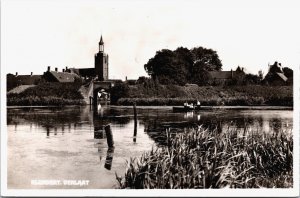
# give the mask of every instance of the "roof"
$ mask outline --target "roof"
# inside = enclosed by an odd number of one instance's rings
[[[40,80],[42,76],[40,75],[19,75],[17,76],[13,75],[9,78],[14,78],[15,81],[20,83],[23,84],[32,84],[36,83],[39,79]]]
[[[282,73],[276,72],[276,73],[282,80],[287,81],[289,79]]]
[[[79,76],[73,73],[61,72],[50,71],[49,73],[52,74],[53,77],[59,82],[74,82],[76,78],[79,78]]]
[[[232,71],[233,72],[229,71],[210,71],[209,73],[212,78],[215,79],[231,79],[232,77],[232,72],[234,76],[236,72]]]
[[[79,68],[78,71],[80,76],[87,76],[91,77],[92,76],[96,76],[95,69],[96,68],[81,68],[83,69]]]
[[[212,71],[208,72],[213,79],[232,79],[233,77],[240,76],[244,76],[244,74],[245,74],[243,70],[238,70],[236,71]]]
[[[80,76],[85,77],[92,77],[96,76],[95,69],[96,68],[71,68],[70,67],[69,72],[74,73]]]
[[[99,45],[103,45],[104,44],[102,36],[102,34],[100,40]]]

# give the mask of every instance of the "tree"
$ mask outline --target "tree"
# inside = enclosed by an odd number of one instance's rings
[[[256,85],[261,83],[261,79],[259,75],[250,74],[246,74],[244,79],[244,83],[243,84],[247,85],[256,84]]]
[[[264,75],[262,70],[259,70],[258,72],[258,76],[261,83],[263,79],[263,75]]]
[[[285,67],[282,69],[284,74],[287,78],[293,78],[293,70],[287,67]]]
[[[174,84],[183,85],[187,83],[196,83],[202,85],[206,83],[209,77],[207,71],[217,71],[221,70],[222,65],[216,52],[210,49],[207,49],[202,47],[194,48],[190,50],[186,48],[180,47],[173,51],[164,49],[160,51],[156,52],[156,54],[153,58],[149,59],[148,63],[144,65],[146,72],[150,75],[152,79],[157,80],[162,84]]]
[[[213,79],[210,79],[209,71],[220,71],[222,67],[222,64],[215,50],[198,47],[192,49],[191,52],[193,55],[193,61],[194,61],[191,73],[191,78],[192,82],[197,84],[200,85],[207,85],[211,84],[212,80]]]
[[[217,52],[211,49],[207,49],[202,47],[192,48],[191,53],[193,54],[193,58],[194,62],[193,68],[201,68],[201,70],[210,71],[219,71],[222,69],[222,65],[221,61],[218,56]]]
[[[129,88],[127,84],[123,83],[119,82],[121,83],[116,83],[114,87],[112,87],[110,92],[111,94],[111,101],[114,105],[118,100],[119,99],[123,97],[127,97],[128,96]]]
[[[284,75],[288,78],[287,83],[287,85],[293,85],[293,70],[287,67],[284,67],[283,69]]]
[[[157,52],[155,56],[149,60],[147,64],[143,65],[146,71],[154,80],[157,79],[160,83],[165,84],[177,84],[182,85],[186,83],[189,75],[189,68],[191,68],[192,58],[190,54],[188,49],[184,48],[178,48],[177,50],[173,51],[165,49],[162,50]]]

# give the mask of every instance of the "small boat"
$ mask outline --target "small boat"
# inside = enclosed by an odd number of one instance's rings
[[[190,106],[183,106],[181,107],[173,107],[173,112],[187,112],[196,110],[200,110],[202,108],[199,106],[194,106],[196,107]]]

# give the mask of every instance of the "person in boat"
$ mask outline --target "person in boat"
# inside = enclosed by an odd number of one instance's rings
[[[196,104],[196,108],[200,108],[201,106],[201,104],[199,100],[197,100]]]
[[[192,108],[193,109],[194,108],[194,104],[192,103],[187,105],[188,108]]]

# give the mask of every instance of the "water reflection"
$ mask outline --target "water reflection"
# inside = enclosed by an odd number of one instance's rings
[[[109,149],[108,147],[106,158],[104,167],[108,170],[111,170],[113,158],[114,150],[115,148],[114,147],[110,147]]]
[[[68,132],[80,130],[87,125],[94,128],[94,139],[106,138],[104,128],[107,125],[112,124],[122,128],[127,128],[131,120],[135,121],[133,127],[127,129],[134,132],[132,142],[137,143],[137,132],[138,122],[140,127],[143,127],[145,132],[154,140],[159,144],[165,140],[164,133],[160,133],[169,127],[172,133],[200,125],[211,130],[218,129],[222,131],[232,128],[242,129],[246,127],[250,127],[259,131],[272,132],[278,132],[281,130],[288,131],[292,129],[292,111],[288,111],[262,110],[264,111],[246,110],[241,111],[235,110],[226,110],[199,112],[174,113],[169,110],[163,109],[137,109],[138,118],[134,120],[134,113],[132,108],[123,108],[102,106],[98,106],[97,110],[94,111],[88,107],[64,108],[22,108],[8,109],[7,123],[14,126],[14,132],[18,131],[18,125],[29,125],[31,131],[36,126],[44,128],[44,132],[48,138],[59,133],[64,134],[66,127]]]
[[[133,108],[134,114],[134,129],[133,138],[133,142],[136,143],[137,131],[137,114],[136,105],[135,103]]]
[[[242,131],[244,130],[255,131],[259,133],[265,132],[268,133],[273,133],[277,134],[281,132],[290,133],[292,132],[292,111],[286,111],[266,110],[262,111],[246,110],[239,111],[237,110],[220,110],[222,111],[199,112],[195,112],[177,113],[175,116],[182,117],[180,122],[177,118],[174,119],[174,115],[170,115],[162,119],[159,115],[155,118],[149,119],[149,117],[144,117],[143,122],[145,126],[145,132],[160,146],[166,146],[168,137],[163,131],[170,130],[170,135],[183,132],[192,128],[200,126],[208,129],[209,130],[217,130],[218,133],[234,131],[235,130]],[[285,113],[289,113],[285,115]]]

